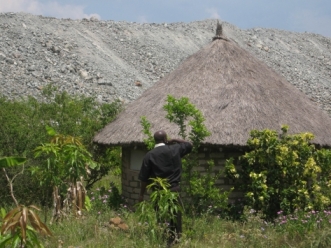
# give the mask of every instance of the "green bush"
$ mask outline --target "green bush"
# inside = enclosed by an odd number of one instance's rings
[[[110,148],[111,158],[110,160],[103,159],[98,151],[101,149],[92,143],[92,139],[96,132],[103,128],[107,123],[111,122],[122,109],[122,105],[120,101],[115,101],[112,103],[98,103],[95,98],[82,96],[72,96],[64,92],[60,92],[51,87],[46,87],[44,91],[44,101],[39,101],[31,96],[20,100],[10,100],[5,97],[0,97],[0,156],[23,156],[28,158],[25,172],[17,176],[16,181],[21,183],[14,185],[15,193],[20,200],[26,204],[35,203],[47,204],[47,199],[51,191],[46,188],[40,186],[38,181],[32,178],[29,172],[31,165],[38,166],[43,162],[39,158],[34,158],[34,149],[44,143],[48,142],[48,137],[45,126],[50,126],[57,132],[65,135],[69,135],[82,138],[82,142],[95,157],[95,160],[100,163],[100,170],[92,170],[88,183],[89,187],[109,172],[109,170],[117,166],[119,159],[114,157],[121,154],[119,148],[114,152]],[[3,204],[10,202],[10,195],[5,191],[0,191],[0,197]],[[0,188],[6,188],[6,181],[3,175],[0,173]],[[13,168],[8,171],[9,176],[15,176],[18,172],[18,168]]]
[[[246,199],[249,205],[255,210],[262,211],[266,219],[273,219],[277,217],[277,212],[282,211],[286,214],[293,213],[296,209],[307,210],[320,210],[330,205],[330,182],[331,152],[324,149],[318,150],[311,142],[314,137],[311,133],[304,133],[292,135],[287,134],[288,127],[283,125],[280,136],[276,131],[266,129],[262,131],[255,130],[251,131],[247,144],[250,150],[239,158],[238,168],[235,167],[233,159],[228,160],[226,164],[226,172],[228,176],[236,181],[240,184],[240,189],[244,191]]]
[[[111,172],[114,175],[121,175],[121,158],[122,152],[121,147],[113,147],[99,146],[95,146],[93,150],[94,159],[100,166],[98,170],[91,170],[91,173],[89,177],[85,180],[86,182],[86,189],[91,189],[95,183],[99,181]]]
[[[92,139],[96,132],[102,128],[112,120],[119,113],[122,108],[121,102],[116,100],[112,103],[98,103],[95,98],[82,96],[73,96],[69,95],[65,92],[54,92],[54,96],[45,95],[45,101],[41,102],[32,97],[20,100],[10,100],[4,97],[0,97],[0,105],[2,106],[0,110],[0,138],[0,151],[3,156],[27,154],[25,155],[33,159],[33,149],[42,143],[47,142],[48,139],[45,127],[47,125],[55,129],[56,132],[66,135],[70,135],[76,137],[81,137],[84,145],[92,147]]]
[[[111,182],[110,185],[110,192],[109,196],[108,201],[107,200],[108,205],[111,209],[118,210],[120,207],[124,202],[122,197],[118,188],[115,184],[116,183]]]

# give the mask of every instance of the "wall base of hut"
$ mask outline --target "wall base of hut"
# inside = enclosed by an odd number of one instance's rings
[[[226,159],[233,158],[237,159],[239,156],[244,154],[244,151],[240,148],[229,147],[213,146],[200,147],[198,156],[199,160],[199,166],[194,169],[202,174],[207,174],[208,163],[211,159],[214,163],[213,171],[216,175],[220,170],[224,172]],[[134,149],[133,147],[122,147],[122,194],[126,201],[129,206],[134,206],[138,201],[140,190],[140,182],[138,179],[139,171],[135,165],[135,169],[132,169],[132,156]],[[234,187],[234,182],[226,177],[223,172],[221,176],[216,182],[216,185],[224,191],[227,191]],[[231,193],[229,197],[229,203],[235,202],[238,199],[243,197],[243,193],[234,189]],[[148,199],[149,195],[147,191],[145,199]]]

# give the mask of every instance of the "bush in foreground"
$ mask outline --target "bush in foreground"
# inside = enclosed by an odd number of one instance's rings
[[[277,217],[277,212],[282,211],[286,214],[292,214],[297,208],[305,211],[314,210],[322,210],[331,204],[330,191],[331,151],[324,149],[318,150],[311,142],[314,137],[312,133],[303,133],[292,135],[287,134],[288,127],[283,125],[282,129],[283,133],[279,134],[275,131],[271,130],[265,130],[261,131],[255,130],[251,131],[250,137],[247,142],[249,151],[239,158],[239,168],[235,167],[233,159],[228,160],[226,164],[226,174],[240,184],[240,188],[245,194],[245,198],[249,206],[254,209],[261,211],[266,219],[271,220]]]

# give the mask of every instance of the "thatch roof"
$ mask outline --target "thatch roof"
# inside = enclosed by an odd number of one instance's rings
[[[251,129],[261,130],[266,128],[279,131],[283,124],[290,125],[289,133],[312,132],[315,136],[314,143],[324,146],[331,146],[331,118],[306,96],[277,73],[244,49],[240,48],[236,43],[220,35],[205,47],[182,62],[179,67],[146,91],[137,99],[128,105],[115,121],[110,123],[94,137],[94,142],[107,145],[124,145],[142,143],[144,138],[140,121],[140,116],[146,116],[152,125],[152,133],[161,129],[165,130],[171,138],[177,137],[178,129],[165,118],[166,113],[163,109],[168,94],[177,98],[186,97],[202,112],[206,120],[205,124],[212,135],[205,140],[204,144],[245,146]]]

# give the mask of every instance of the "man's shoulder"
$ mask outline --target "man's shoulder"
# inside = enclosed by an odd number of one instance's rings
[[[163,145],[165,146],[161,146],[155,147],[147,152],[145,156],[150,156],[150,155],[158,153],[163,150],[166,149],[167,145]]]

